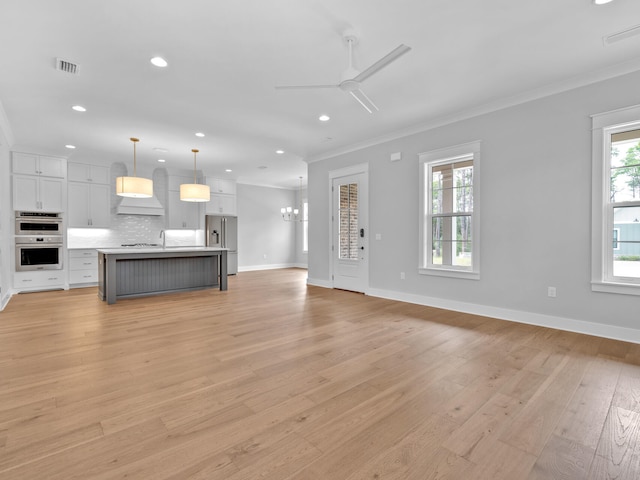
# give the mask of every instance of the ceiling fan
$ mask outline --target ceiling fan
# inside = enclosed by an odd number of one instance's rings
[[[357,101],[370,113],[380,110],[360,88],[362,82],[388,65],[412,49],[402,44],[361,72],[357,70],[353,67],[353,48],[357,43],[357,37],[351,32],[346,32],[343,37],[348,49],[348,62],[347,69],[342,73],[340,83],[336,84],[300,85],[292,85],[276,86],[275,89],[303,89],[326,88],[339,88],[343,91],[350,94]]]

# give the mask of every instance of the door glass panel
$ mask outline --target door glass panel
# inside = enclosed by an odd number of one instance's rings
[[[358,260],[358,187],[357,183],[339,185],[339,259],[345,259]]]

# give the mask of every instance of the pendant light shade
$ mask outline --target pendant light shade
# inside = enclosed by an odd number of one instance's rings
[[[180,198],[182,201],[197,202],[206,202],[210,200],[210,186],[203,184],[198,184],[196,180],[196,156],[199,151],[198,149],[192,149],[194,156],[194,184],[180,184]]]
[[[134,150],[134,161],[133,176],[129,176],[117,177],[116,182],[116,194],[119,196],[141,198],[149,198],[153,196],[153,180],[139,177],[136,176],[136,143],[140,140],[136,138],[129,138],[133,142]]]

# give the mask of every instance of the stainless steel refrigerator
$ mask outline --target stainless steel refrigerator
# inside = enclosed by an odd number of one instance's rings
[[[212,247],[228,248],[228,274],[237,274],[238,265],[237,254],[237,217],[225,215],[207,215],[205,224],[206,228],[206,245]]]

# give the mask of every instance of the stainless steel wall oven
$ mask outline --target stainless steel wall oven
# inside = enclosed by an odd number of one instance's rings
[[[59,214],[53,213],[27,212],[16,212],[15,245],[15,253],[16,271],[59,270],[63,268],[63,259],[64,255],[63,244],[62,219]]]
[[[63,268],[63,249],[62,236],[46,236],[20,235],[15,237],[16,261],[16,271],[53,270],[58,270]]]
[[[62,235],[62,219],[59,214],[54,213],[28,212],[16,211],[15,232],[16,235]]]

